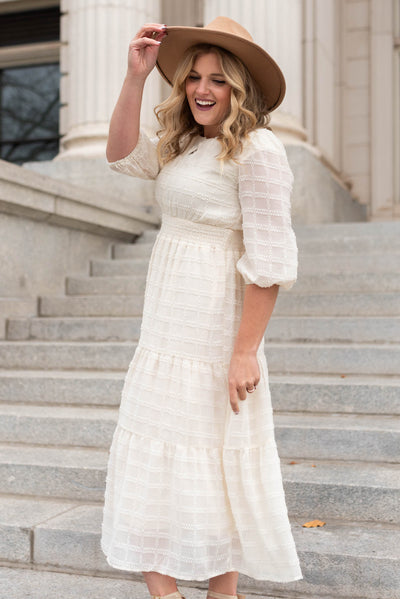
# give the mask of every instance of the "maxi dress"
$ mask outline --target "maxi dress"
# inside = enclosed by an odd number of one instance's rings
[[[287,582],[303,578],[288,516],[275,437],[263,338],[256,353],[261,377],[256,390],[239,403],[240,415],[234,415],[229,402],[228,371],[235,339],[239,327],[246,284],[291,288],[297,277],[297,248],[290,215],[290,199],[293,181],[284,146],[271,130],[264,128],[251,132],[237,163],[231,160],[222,167],[216,158],[222,148],[216,138],[195,137],[184,152],[160,169],[156,151],[157,141],[141,130],[138,143],[129,155],[109,165],[114,171],[155,180],[155,196],[161,210],[162,222],[151,253],[146,282],[140,338],[125,377],[117,425],[109,454],[101,544],[109,564],[118,569],[132,571],[155,571],[184,580],[202,580],[234,570],[256,579]]]

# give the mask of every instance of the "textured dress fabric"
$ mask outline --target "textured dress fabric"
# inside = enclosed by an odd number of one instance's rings
[[[155,571],[184,580],[202,580],[231,571],[238,571],[255,579],[287,582],[303,578],[288,517],[275,436],[263,339],[256,353],[261,377],[256,390],[239,403],[240,415],[234,415],[229,402],[228,370],[241,315],[246,284],[291,288],[297,277],[297,248],[290,217],[290,200],[293,178],[282,142],[268,129],[259,129],[251,133],[236,164],[232,159],[222,167],[217,159],[221,146],[217,139],[197,136],[183,153],[160,169],[154,140],[141,131],[136,148],[125,158],[109,164],[115,171],[155,180],[155,196],[161,210],[162,223],[153,247],[147,275],[140,338],[125,377],[118,420],[109,455],[102,529],[102,548],[111,567],[131,571]]]

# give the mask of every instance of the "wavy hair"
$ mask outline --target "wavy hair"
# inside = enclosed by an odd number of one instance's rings
[[[202,55],[210,53],[215,53],[219,59],[226,82],[231,86],[230,111],[222,122],[218,138],[221,144],[221,151],[217,158],[222,162],[231,159],[236,160],[236,155],[242,151],[243,142],[251,131],[261,127],[268,128],[270,117],[264,97],[260,89],[241,60],[230,52],[217,46],[206,44],[199,44],[189,48],[185,53],[179,66],[176,71],[170,96],[163,102],[155,107],[154,111],[161,127],[157,134],[159,138],[157,149],[159,161],[162,166],[184,152],[194,137],[203,134],[203,126],[198,124],[193,117],[186,95],[186,80],[197,58]]]

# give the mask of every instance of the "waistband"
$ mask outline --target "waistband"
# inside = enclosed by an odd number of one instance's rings
[[[167,214],[163,214],[160,231],[160,235],[172,236],[174,238],[184,239],[188,242],[192,242],[196,244],[219,245],[223,246],[227,245],[242,250],[243,248],[243,234],[242,230],[228,228],[220,226],[206,224],[195,222],[190,220],[172,216]]]

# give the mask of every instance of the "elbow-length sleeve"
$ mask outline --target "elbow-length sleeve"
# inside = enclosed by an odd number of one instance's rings
[[[111,169],[124,174],[145,179],[155,179],[160,171],[160,167],[157,154],[157,148],[158,138],[150,139],[148,135],[141,129],[139,134],[138,141],[134,149],[125,157],[113,162],[108,162]]]
[[[289,290],[297,279],[298,254],[296,240],[291,221],[291,195],[293,183],[293,175],[288,162],[285,149],[281,141],[269,130],[261,130],[258,135],[258,143],[250,144],[250,149],[244,152],[244,156],[239,166],[239,198],[242,216],[243,239],[245,251],[235,265],[247,284],[255,284],[261,287],[269,287],[275,284]]]

